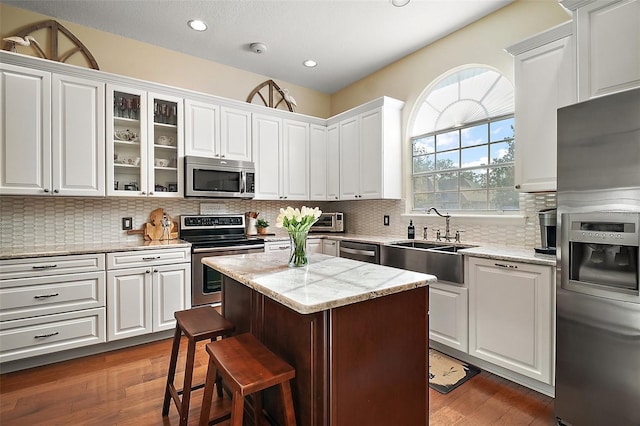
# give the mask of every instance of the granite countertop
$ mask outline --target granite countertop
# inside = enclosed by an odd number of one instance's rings
[[[435,276],[337,257],[315,254],[310,255],[310,263],[307,267],[293,268],[288,267],[288,253],[277,252],[275,253],[261,253],[203,258],[203,263],[241,283],[301,314],[308,314],[355,303],[428,285],[437,281]]]
[[[505,246],[480,246],[476,247],[458,250],[460,254],[467,256],[486,258],[497,260],[512,261],[549,266],[556,266],[556,256],[535,253],[534,249],[528,249],[519,247]]]
[[[0,260],[35,257],[100,253],[156,249],[177,248],[191,247],[191,244],[183,240],[157,241],[145,241],[141,239],[136,241],[99,243],[73,244],[47,244],[16,248],[4,248],[0,249]]]

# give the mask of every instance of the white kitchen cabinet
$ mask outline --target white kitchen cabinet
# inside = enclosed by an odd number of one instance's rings
[[[105,313],[106,294],[105,289],[105,254],[89,254],[84,255],[42,257],[4,260],[0,261],[0,338],[2,345],[0,352],[0,362],[12,361],[39,355],[106,342]]]
[[[183,191],[183,180],[182,163],[184,142],[183,137],[183,103],[182,98],[114,85],[107,85],[109,106],[107,110],[107,120],[109,124],[107,150],[107,194],[115,196],[129,196],[182,197]]]
[[[429,338],[432,340],[466,353],[468,350],[468,332],[469,328],[468,301],[468,289],[459,285],[449,284],[440,281],[429,285]]]
[[[326,200],[340,200],[340,194],[340,129],[338,124],[328,125],[326,138],[327,144],[327,179]]]
[[[553,385],[554,369],[555,290],[553,267],[516,262],[470,257],[465,256],[465,262],[468,262],[469,312],[469,354],[486,361],[547,384]]]
[[[355,116],[348,115],[339,122],[340,147],[340,199],[401,199],[402,178],[401,173],[401,111],[404,103],[390,98],[382,98],[381,105],[365,111]]]
[[[282,188],[281,195],[283,199],[292,200],[309,200],[309,123],[298,121],[285,119],[283,122],[283,135],[280,168],[282,184]]]
[[[240,161],[252,161],[251,115],[249,111],[222,106],[212,103],[186,99],[185,104],[185,155],[213,158],[222,158]]]
[[[557,108],[576,103],[575,62],[571,22],[568,22],[517,44],[507,49],[514,55],[515,91],[515,134],[517,145],[515,152],[515,188],[523,192],[556,191],[556,181]]]
[[[636,0],[562,0],[561,4],[573,12],[573,26],[576,37],[578,102],[624,90],[640,87],[640,1]]]
[[[310,179],[309,190],[310,200],[327,200],[328,167],[327,134],[327,130],[326,126],[312,124],[310,126],[309,141],[309,155],[310,159],[309,164],[309,181]]]
[[[0,115],[1,140],[0,163],[2,170],[0,174],[0,195],[54,195],[77,196],[105,196],[104,83],[89,79],[68,76],[6,64],[0,64],[2,77],[0,98],[4,106]]]
[[[265,242],[265,252],[268,253],[280,251],[289,251],[291,246],[290,241],[288,240],[284,240],[280,241],[271,241]]]
[[[337,240],[333,240],[327,239],[326,238],[322,240],[322,253],[328,255],[337,257],[339,254],[339,243]]]
[[[323,239],[321,238],[308,238],[307,241],[307,253],[323,253]]]
[[[253,150],[255,158],[256,176],[256,199],[270,200],[309,200],[309,127],[308,123],[259,114],[253,114]]]
[[[175,328],[174,312],[191,308],[190,296],[191,292],[191,268],[190,261],[178,261],[189,258],[189,249],[162,249],[162,250],[109,253],[107,257],[107,339],[111,341]]]

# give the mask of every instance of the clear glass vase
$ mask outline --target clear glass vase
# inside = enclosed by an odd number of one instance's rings
[[[300,231],[296,232],[289,232],[290,242],[290,248],[289,267],[299,267],[308,265],[309,262],[307,254],[306,247],[307,237],[308,231]]]

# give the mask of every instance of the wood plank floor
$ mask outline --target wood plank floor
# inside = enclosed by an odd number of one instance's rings
[[[0,422],[2,426],[25,425],[178,425],[179,420],[173,405],[167,418],[160,416],[172,340],[164,340],[135,347],[0,376]],[[553,425],[553,399],[483,371],[446,396],[430,389],[430,424],[436,426],[461,425]],[[195,365],[194,384],[203,381],[206,373],[207,358],[203,347],[199,347]],[[197,390],[192,395],[189,425],[197,425],[203,390]],[[212,414],[226,410],[228,405],[228,397],[221,401],[213,401]],[[186,344],[183,340],[178,372],[183,370]],[[180,384],[184,377],[179,374],[176,382]],[[219,424],[227,425],[228,421]]]

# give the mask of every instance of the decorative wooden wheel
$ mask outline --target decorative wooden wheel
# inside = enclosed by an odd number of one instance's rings
[[[284,91],[272,80],[267,80],[254,88],[247,98],[247,103],[253,103],[254,99],[258,98],[265,106],[276,109],[281,105],[285,106],[289,111],[294,112],[294,104],[287,99],[290,96]]]
[[[47,20],[23,29],[15,35],[23,38],[29,35],[33,35],[34,32],[45,29],[49,31],[49,54],[48,56],[38,43],[30,43],[36,51],[40,57],[59,62],[65,62],[73,55],[77,53],[81,53],[89,64],[91,68],[98,70],[99,67],[94,57],[83,43],[72,33],[62,25],[54,20]],[[63,37],[69,38],[74,47],[62,54],[58,53],[59,39]],[[11,50],[13,46],[12,42],[6,41],[3,50]]]

